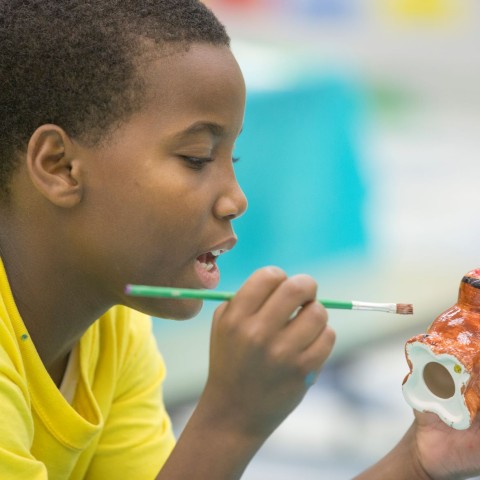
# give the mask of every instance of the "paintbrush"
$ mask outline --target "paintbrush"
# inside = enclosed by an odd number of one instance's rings
[[[135,296],[153,297],[175,299],[194,299],[220,301],[226,301],[230,300],[235,296],[234,292],[194,289],[163,287],[130,284],[126,286],[125,291],[128,295]],[[323,299],[318,299],[318,302],[322,304],[325,308],[332,309],[362,310],[367,311],[377,311],[400,314],[413,314],[413,304],[389,303],[378,303],[355,301],[342,301]]]

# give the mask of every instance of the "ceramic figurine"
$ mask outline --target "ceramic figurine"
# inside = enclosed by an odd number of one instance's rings
[[[405,352],[410,371],[403,383],[403,394],[410,406],[419,411],[435,412],[447,425],[459,430],[468,428],[480,407],[480,268],[469,272],[461,280],[457,303],[436,318],[426,332],[406,341]]]

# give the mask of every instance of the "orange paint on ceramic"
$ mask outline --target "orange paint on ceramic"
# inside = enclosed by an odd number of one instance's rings
[[[406,342],[406,351],[410,344],[417,342],[427,346],[434,356],[438,358],[441,364],[441,358],[450,355],[456,358],[458,362],[450,371],[449,375],[455,380],[455,375],[464,372],[470,373],[469,381],[461,387],[462,391],[455,393],[462,395],[466,406],[472,418],[480,408],[480,269],[474,269],[466,274],[461,281],[459,291],[457,303],[438,316],[429,327],[426,333],[415,336]],[[413,359],[409,357],[407,352],[407,361],[412,372],[413,367],[412,363]],[[427,388],[429,387],[427,378],[424,378]],[[404,385],[409,378],[410,373],[404,380]],[[424,372],[428,369],[424,366]],[[436,395],[441,398],[441,394]]]

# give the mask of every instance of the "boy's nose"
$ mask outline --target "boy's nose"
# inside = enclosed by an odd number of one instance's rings
[[[214,212],[217,217],[223,219],[232,220],[241,216],[246,211],[248,204],[246,196],[234,176],[228,182],[227,186],[217,200],[214,207]]]

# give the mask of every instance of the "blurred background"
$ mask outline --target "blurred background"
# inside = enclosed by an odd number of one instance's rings
[[[219,261],[223,276],[220,288],[237,289],[254,269],[271,263],[280,266],[290,274],[306,272],[318,279],[320,297],[414,304],[414,316],[330,310],[330,320],[337,333],[337,344],[320,378],[297,409],[270,438],[244,474],[246,480],[286,480],[292,478],[342,480],[351,478],[384,455],[402,436],[413,416],[403,398],[400,385],[408,371],[403,349],[406,339],[425,330],[436,316],[456,302],[460,279],[467,271],[480,266],[480,223],[477,209],[480,138],[479,2],[470,0],[226,0],[205,1],[226,26],[232,40],[232,48],[244,72],[248,90],[247,107],[244,130],[237,143],[237,176],[249,200],[249,211],[235,223],[239,244]],[[155,333],[169,368],[164,395],[176,429],[179,433],[195,405],[207,377],[210,318],[215,306],[208,304],[195,319],[185,322],[155,321]]]

